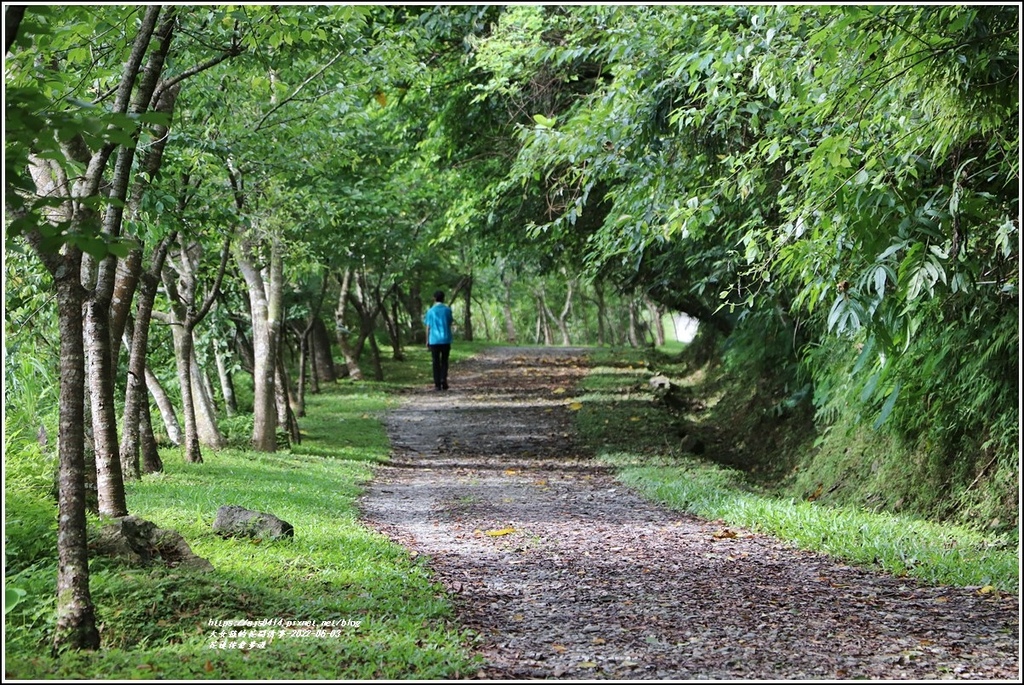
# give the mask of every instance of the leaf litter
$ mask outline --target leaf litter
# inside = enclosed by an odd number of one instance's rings
[[[1019,674],[1019,604],[1016,596],[925,584],[847,565],[820,554],[799,550],[776,539],[658,507],[616,481],[612,470],[590,456],[573,435],[571,389],[584,372],[580,351],[569,348],[495,348],[453,368],[450,392],[412,392],[386,417],[393,450],[392,464],[380,467],[361,502],[365,522],[424,558],[453,601],[458,622],[478,635],[476,647],[485,664],[476,677],[484,679],[904,679],[944,678],[1016,681]]]

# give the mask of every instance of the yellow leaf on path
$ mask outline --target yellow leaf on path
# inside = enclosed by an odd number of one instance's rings
[[[582,403],[578,402],[573,402],[568,405],[569,409],[573,411],[577,411],[581,409],[582,409]]]
[[[520,472],[514,469],[506,469],[504,472],[505,475],[515,475],[519,473]]]
[[[510,534],[516,532],[516,529],[510,527],[508,528],[496,529],[485,531],[485,535],[493,537],[502,536]]]
[[[995,587],[991,585],[986,585],[979,589],[978,593],[983,595],[987,594],[991,594],[995,592]]]
[[[558,387],[553,390],[553,394],[564,394],[567,390],[563,387]]]
[[[582,668],[595,668],[599,665],[595,662],[591,661],[585,661],[578,664]]]
[[[551,646],[553,650],[560,653],[565,652],[567,648],[563,645],[561,644],[555,643],[551,645]]]
[[[712,534],[713,537],[718,539],[733,538],[737,538],[737,533],[729,529],[724,529],[716,531]]]

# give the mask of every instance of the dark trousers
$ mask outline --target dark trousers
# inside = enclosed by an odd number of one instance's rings
[[[451,348],[451,344],[433,344],[429,346],[431,352],[432,358],[433,377],[435,388],[439,390],[448,388],[448,373],[449,357]]]

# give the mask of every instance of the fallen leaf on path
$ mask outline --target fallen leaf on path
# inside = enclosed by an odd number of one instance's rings
[[[719,539],[736,538],[737,536],[736,532],[726,528],[716,531],[712,535],[713,537]]]
[[[573,402],[568,405],[568,408],[572,411],[577,411],[581,409],[582,409],[582,403],[578,402]]]
[[[567,647],[559,643],[555,643],[551,645],[552,650],[559,653],[565,652],[567,649]]]
[[[566,391],[566,389],[562,387],[558,387],[553,390],[553,394],[564,394]]]
[[[509,527],[510,528],[494,529],[485,531],[485,535],[493,537],[502,536],[510,534],[516,532],[516,529]]]

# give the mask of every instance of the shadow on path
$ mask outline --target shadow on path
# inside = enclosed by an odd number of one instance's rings
[[[479,634],[483,678],[649,679],[919,679],[923,678],[1016,679],[1019,667],[1019,623],[1015,598],[982,597],[965,589],[923,586],[913,581],[849,567],[818,554],[796,550],[780,541],[656,507],[616,481],[611,470],[595,461],[576,440],[569,408],[574,385],[584,373],[579,349],[496,348],[452,369],[452,391],[412,393],[387,418],[394,463],[381,469],[361,502],[367,524],[429,558],[437,578],[449,591],[461,623]]]

